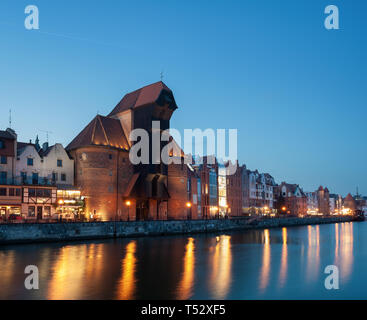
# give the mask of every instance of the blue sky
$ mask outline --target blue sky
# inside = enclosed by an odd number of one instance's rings
[[[160,72],[164,70],[164,82],[173,90],[179,108],[172,117],[171,126],[183,131],[184,128],[238,128],[239,160],[250,168],[271,173],[278,182],[285,181],[299,184],[307,191],[315,190],[319,185],[327,185],[332,192],[341,193],[354,192],[357,185],[362,193],[367,194],[366,102],[367,98],[366,26],[367,2],[362,0],[296,0],[250,0],[228,1],[208,0],[92,1],[39,1],[3,0],[0,10],[0,129],[8,126],[8,109],[12,108],[13,124],[21,140],[34,139],[38,133],[42,143],[46,138],[45,130],[52,131],[50,142],[60,142],[66,145],[97,113],[108,114],[125,93],[160,80]],[[24,28],[24,8],[30,4],[38,5],[40,13],[40,31],[29,31]],[[327,31],[324,27],[325,7],[331,4],[338,5],[340,13],[340,30]]]

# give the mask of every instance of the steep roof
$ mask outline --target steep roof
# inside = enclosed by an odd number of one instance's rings
[[[345,201],[353,201],[351,202],[355,201],[355,200],[351,194],[349,193],[344,200]]]
[[[110,116],[114,115],[123,111],[156,102],[160,95],[163,90],[170,92],[172,95],[172,91],[161,81],[148,85],[130,93],[126,94],[121,101],[120,101],[109,115]]]
[[[31,143],[17,142],[17,156],[21,155],[26,148],[26,147],[31,146],[35,148],[36,149],[35,145]]]
[[[79,134],[66,148],[66,150],[71,150],[76,149],[82,147],[94,145],[101,146],[107,146],[115,148],[128,150],[129,146],[128,141],[124,133],[119,120],[99,115],[97,115]]]
[[[10,132],[6,131],[4,131],[0,130],[0,138],[15,140],[15,138]]]

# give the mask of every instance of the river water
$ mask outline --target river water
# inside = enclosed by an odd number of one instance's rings
[[[260,230],[203,235],[140,238],[66,243],[56,243],[0,246],[0,299],[214,299],[367,299],[367,222],[360,222]],[[36,265],[39,271],[39,289],[30,291],[25,289],[24,283],[26,276],[23,271],[27,265]],[[328,275],[323,272],[328,265],[336,265],[339,271],[339,290],[326,290],[325,279]]]

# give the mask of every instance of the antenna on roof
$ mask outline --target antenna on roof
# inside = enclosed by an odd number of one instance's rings
[[[52,134],[54,132],[43,130],[39,130],[46,133],[46,142],[49,143],[49,134]]]
[[[9,127],[11,130],[12,120],[11,109],[9,109]]]
[[[162,70],[160,74],[160,78],[163,83],[163,81],[164,75],[163,70]]]

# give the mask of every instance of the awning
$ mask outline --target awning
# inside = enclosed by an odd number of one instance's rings
[[[130,195],[140,175],[140,173],[135,173],[132,177],[123,195],[123,196],[127,198],[128,197],[130,197]]]

